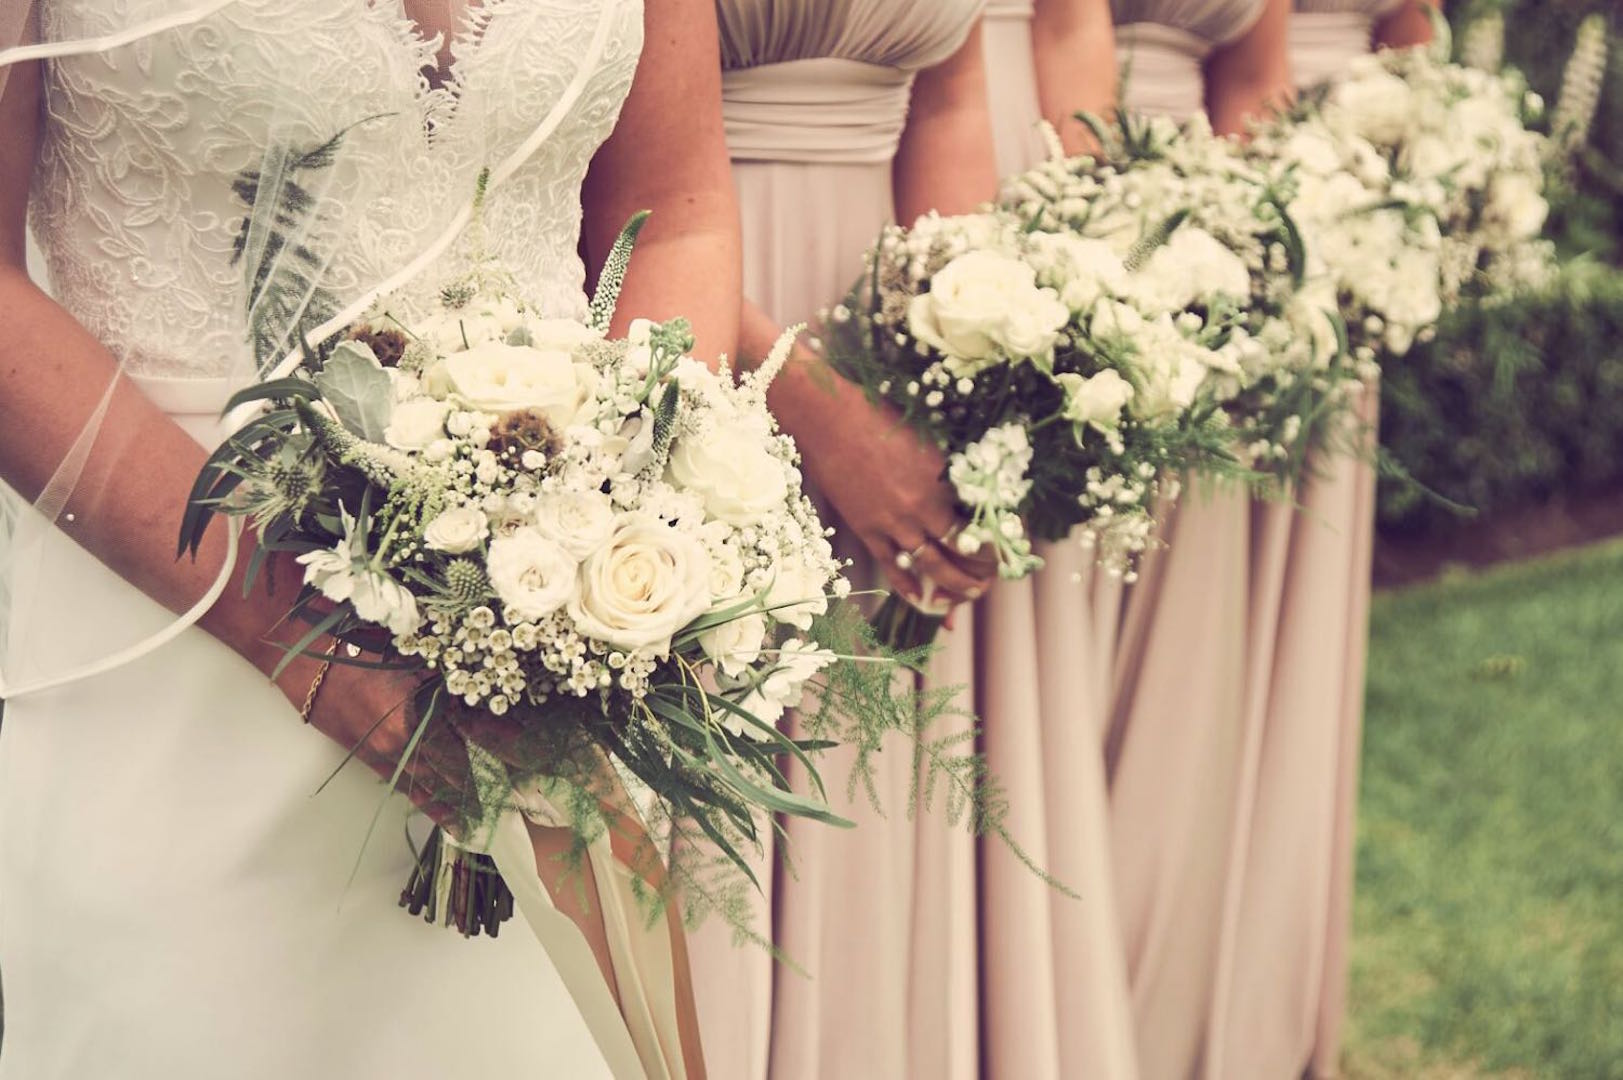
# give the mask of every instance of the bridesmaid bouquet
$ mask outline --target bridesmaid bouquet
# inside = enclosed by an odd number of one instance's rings
[[[401,903],[469,933],[495,933],[512,902],[489,860],[475,853],[499,816],[516,808],[570,825],[581,853],[623,813],[623,782],[649,795],[656,824],[709,841],[684,847],[719,853],[743,881],[764,815],[782,813],[848,826],[825,805],[816,760],[831,745],[856,744],[865,758],[891,730],[916,734],[946,705],[897,687],[889,660],[860,657],[867,631],[801,479],[796,448],[765,408],[765,390],[787,355],[788,338],[760,370],[737,381],[692,359],[686,324],[637,322],[623,341],[605,337],[639,219],[617,242],[586,323],[537,317],[503,273],[483,266],[452,282],[426,313],[390,300],[331,340],[306,345],[298,370],[240,392],[231,405],[269,406],[213,454],[197,481],[184,521],[181,549],[195,551],[213,514],[243,518],[259,533],[259,553],[296,552],[305,580],[290,617],[308,626],[289,658],[328,636],[347,645],[332,657],[420,673],[408,757],[435,738],[454,737],[472,762],[473,791],[426,793],[462,814],[455,844],[436,835]],[[690,902],[735,911],[709,871],[671,868]],[[926,759],[963,782],[964,798],[980,807],[974,762],[928,746]],[[479,742],[473,720],[501,718],[509,735],[499,754]],[[790,739],[775,726],[786,707],[802,708],[808,738]],[[791,790],[782,764],[792,758],[808,770],[811,796]]]
[[[1051,235],[1117,257],[1125,271],[1114,294],[1093,300],[1092,324],[1154,325],[1160,342],[1176,338],[1199,351],[1201,379],[1193,389],[1196,398],[1219,405],[1229,435],[1226,453],[1204,455],[1194,463],[1198,472],[1233,472],[1234,460],[1287,490],[1299,479],[1311,449],[1327,440],[1352,401],[1348,389],[1358,375],[1346,354],[1344,330],[1332,282],[1313,265],[1293,208],[1298,195],[1293,175],[1274,175],[1245,154],[1238,143],[1216,137],[1202,119],[1183,126],[1162,118],[1141,119],[1123,114],[1113,126],[1092,120],[1102,150],[1099,154],[1065,157],[1055,137],[1052,159],[1006,182],[1000,203],[1035,236]]]
[[[1058,541],[1076,530],[1109,572],[1132,579],[1134,558],[1149,542],[1157,497],[1170,493],[1179,474],[1198,465],[1218,471],[1243,472],[1227,453],[1230,426],[1208,392],[1214,370],[1237,369],[1242,359],[1221,335],[1154,305],[1146,312],[1136,303],[1150,284],[1140,272],[1153,253],[1147,248],[1124,254],[1106,242],[1069,233],[1029,230],[1009,213],[924,217],[910,228],[890,227],[869,255],[867,272],[826,320],[828,360],[876,399],[898,408],[908,423],[942,449],[964,521],[955,541],[961,552],[993,551],[1002,577],[1019,578],[1043,565],[1032,540]],[[930,640],[940,620],[891,596],[877,618],[882,639],[900,646]],[[1204,284],[1209,262],[1189,269]]]
[[[1374,245],[1396,242],[1374,237],[1398,234],[1395,215],[1400,215],[1437,269],[1441,307],[1451,306],[1463,296],[1488,300],[1547,283],[1554,271],[1554,247],[1540,238],[1549,207],[1543,192],[1554,144],[1532,126],[1544,112],[1541,101],[1515,72],[1492,73],[1452,63],[1428,48],[1384,51],[1354,60],[1347,78],[1310,96],[1294,117],[1281,146],[1309,175],[1329,176],[1332,168],[1349,166],[1367,190],[1362,198],[1344,204],[1343,229],[1368,233]],[[1403,268],[1404,287],[1419,286],[1420,269]],[[1400,311],[1399,331],[1388,344],[1401,354],[1403,318]],[[1326,261],[1347,254],[1332,237]],[[1360,274],[1372,260],[1356,258],[1357,266],[1336,269]]]

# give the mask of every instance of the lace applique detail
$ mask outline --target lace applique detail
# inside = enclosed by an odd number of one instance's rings
[[[435,44],[387,0],[241,0],[201,23],[153,36],[111,53],[63,59],[48,66],[46,118],[32,191],[31,222],[48,263],[55,297],[138,375],[205,377],[241,374],[249,363],[243,312],[244,283],[232,249],[245,211],[232,185],[244,170],[261,168],[272,149],[317,146],[347,128],[337,165],[319,192],[322,283],[343,301],[388,276],[429,244],[472,196],[479,171],[511,155],[564,96],[603,17],[612,19],[609,46],[553,137],[486,204],[491,252],[511,269],[539,311],[559,317],[584,313],[583,270],[577,252],[583,179],[593,154],[612,129],[635,72],[642,36],[641,0],[485,0],[454,37],[446,85],[431,87],[423,71],[436,65]],[[45,0],[41,26],[47,40],[107,33],[158,14],[169,0]]]

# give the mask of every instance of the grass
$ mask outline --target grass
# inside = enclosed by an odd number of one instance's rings
[[[1374,608],[1363,773],[1348,1076],[1365,1080],[1486,1077],[1623,1078],[1623,544],[1610,545],[1380,596]]]

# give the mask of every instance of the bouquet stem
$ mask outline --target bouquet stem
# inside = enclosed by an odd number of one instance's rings
[[[425,921],[455,926],[466,938],[484,933],[496,938],[501,924],[514,915],[514,897],[489,856],[459,849],[447,849],[442,830],[436,825],[398,901],[411,915],[422,915]],[[445,910],[441,911],[443,893]]]
[[[888,648],[900,650],[914,650],[933,643],[945,619],[945,615],[925,611],[897,593],[890,593],[882,604],[875,616],[873,625],[879,641]]]

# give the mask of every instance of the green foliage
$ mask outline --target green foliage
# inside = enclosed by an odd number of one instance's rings
[[[1611,546],[1376,598],[1374,605],[1360,819],[1351,1012],[1345,1074],[1351,1078],[1516,1076],[1601,1080],[1623,1077],[1623,921],[1618,915],[1623,883],[1623,726],[1616,723],[1623,676],[1623,546]]]
[[[1559,495],[1583,495],[1623,485],[1623,275],[1595,265],[1568,267],[1555,290],[1495,307],[1470,306],[1445,314],[1435,341],[1417,345],[1405,359],[1388,365],[1383,374],[1381,442],[1392,458],[1404,464],[1422,485],[1485,514],[1535,504]],[[1379,514],[1383,529],[1415,532],[1456,527],[1462,518],[1410,486],[1390,481],[1382,486]]]

